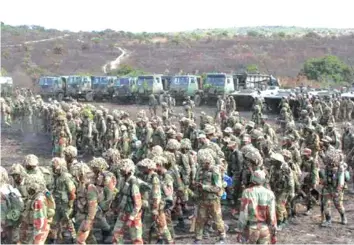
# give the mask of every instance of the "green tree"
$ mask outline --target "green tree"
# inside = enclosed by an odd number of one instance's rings
[[[249,73],[255,73],[259,71],[258,66],[255,64],[251,64],[246,67],[246,71]]]
[[[301,71],[301,75],[305,75],[308,79],[320,81],[325,82],[331,81],[336,82],[350,82],[353,78],[353,73],[349,66],[338,58],[338,57],[330,55],[324,57],[318,58],[311,58],[305,62]]]
[[[247,34],[247,35],[251,37],[255,37],[259,36],[259,33],[257,31],[251,30],[252,31],[248,31]]]
[[[108,75],[123,76],[136,76],[145,74],[145,72],[139,69],[137,69],[125,64],[121,64],[119,68],[114,70],[110,70],[108,73]]]

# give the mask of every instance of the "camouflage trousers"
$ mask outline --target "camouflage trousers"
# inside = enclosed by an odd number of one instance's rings
[[[203,200],[199,202],[198,207],[196,222],[195,234],[196,240],[202,240],[203,236],[204,227],[207,223],[209,219],[209,216],[215,222],[216,228],[221,238],[225,238],[226,235],[224,226],[224,222],[222,218],[221,206],[220,199],[216,199],[214,200]]]
[[[277,195],[276,196],[276,212],[277,220],[279,221],[283,221],[283,220],[288,218],[288,214],[286,206],[288,197],[289,195],[286,193],[281,193]]]
[[[147,241],[145,243],[149,243],[148,241],[151,240],[162,239],[168,243],[169,244],[173,243],[173,240],[170,232],[167,226],[166,218],[164,210],[160,210],[155,221],[156,227],[156,232],[152,232],[151,228],[152,229],[153,229],[151,225],[153,224],[154,220],[153,220],[151,211],[147,209],[144,213],[143,224],[143,237],[144,241]]]
[[[271,238],[270,230],[269,230],[268,226],[264,225],[260,226],[261,227],[253,226],[248,228],[246,236],[248,238],[247,241],[248,244],[270,244]]]
[[[48,236],[50,229],[50,225],[49,225],[46,220],[44,224],[40,229],[35,229],[33,225],[27,224],[23,227],[22,225],[20,237],[22,236],[21,243],[23,241],[22,239],[24,238],[24,240],[27,244],[44,244]],[[22,228],[25,228],[27,230],[22,230]],[[24,237],[23,237],[24,234],[26,236]]]
[[[49,237],[55,240],[57,240],[59,235],[60,240],[64,239],[67,240],[73,238],[71,239],[76,239],[76,233],[73,221],[69,218],[66,214],[67,205],[63,206],[64,205],[57,205],[56,208],[55,216],[54,216],[52,228],[50,232]]]
[[[75,228],[77,231],[77,243],[80,244],[86,244],[86,241],[90,241],[87,243],[91,244],[95,244],[97,243],[96,239],[93,234],[92,230],[93,226],[93,221],[86,219],[86,217],[87,215],[83,213],[77,213],[75,216]]]
[[[139,212],[135,219],[132,221],[131,225],[127,226],[127,222],[129,219],[130,213],[121,213],[118,217],[114,227],[112,244],[124,244],[124,234],[129,233],[131,241],[129,242],[132,244],[143,244],[142,233],[142,223],[141,218],[142,214],[143,213]]]
[[[344,195],[343,191],[338,191],[333,187],[324,187],[322,191],[322,199],[323,211],[325,215],[331,215],[331,201],[333,201],[333,204],[340,214],[344,214],[345,213],[345,209],[343,205],[343,201]]]

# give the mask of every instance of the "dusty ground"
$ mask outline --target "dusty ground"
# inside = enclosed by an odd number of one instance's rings
[[[300,215],[297,225],[293,224],[283,231],[278,234],[278,243],[332,243],[336,244],[341,243],[354,243],[354,196],[346,194],[344,203],[348,218],[348,225],[344,226],[339,223],[340,219],[339,215],[333,208],[333,225],[332,229],[318,227],[320,223],[320,211],[317,206],[313,215],[309,217]],[[1,134],[1,162],[2,166],[8,167],[15,163],[22,161],[24,155],[33,153],[40,157],[41,164],[45,165],[49,164],[51,157],[51,145],[49,135],[36,135],[25,133],[20,133],[15,130],[2,127]],[[224,218],[226,223],[230,225],[230,230],[228,234],[228,243],[235,243],[236,235],[232,233],[237,221],[233,219],[225,207]],[[193,242],[193,235],[186,232],[177,232],[178,236],[175,243],[186,244]],[[148,108],[145,106],[125,105],[122,109],[129,111],[133,116],[137,111]],[[214,109],[205,107],[195,109],[198,117],[203,110],[209,114],[214,113]],[[206,243],[213,243],[217,240],[213,237],[202,242]],[[250,112],[242,112],[241,116],[250,117]],[[119,108],[119,106],[110,104],[104,104],[111,108]],[[182,112],[180,107],[176,109],[177,113]]]

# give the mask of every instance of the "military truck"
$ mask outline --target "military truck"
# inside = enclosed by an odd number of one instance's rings
[[[234,78],[237,78],[238,82],[236,87],[236,91],[233,95],[235,99],[238,109],[251,110],[256,98],[263,100],[264,96],[265,96],[277,93],[280,85],[278,79],[277,79],[271,75],[262,74],[256,73],[251,74],[249,73],[242,73],[238,74],[234,74]]]
[[[187,96],[190,96],[191,99],[194,99],[196,93],[202,89],[202,85],[203,85],[201,76],[191,75],[178,75],[172,77],[169,89],[169,94],[175,99],[176,103],[177,104],[181,104],[182,101],[186,99]]]
[[[61,101],[66,98],[84,99],[87,101],[93,101],[93,97],[94,93],[93,93],[91,77],[87,76],[72,75],[70,76],[51,76],[41,77],[39,80],[40,94],[44,97],[52,97],[57,99],[55,100]]]
[[[100,101],[104,99],[111,100],[112,97],[114,92],[114,84],[117,79],[117,77],[113,76],[91,76],[92,86],[93,91],[94,95],[94,100]]]
[[[135,98],[135,103],[140,104],[144,101],[148,100],[150,94],[154,94],[157,98],[159,102],[164,100],[163,99],[163,94],[168,91],[171,78],[170,76],[164,76],[160,74],[154,74],[150,75],[145,75],[139,76],[137,77],[136,86],[136,90],[132,91]]]
[[[134,94],[136,91],[136,87],[137,77],[120,77],[116,79],[116,80],[113,87],[114,91],[113,96],[113,101],[118,102],[122,102],[126,103],[127,102],[131,102],[135,101],[135,97]]]
[[[7,97],[12,96],[13,92],[13,79],[10,77],[8,77],[0,76],[0,80],[1,94],[2,97]]]
[[[203,103],[208,104],[215,104],[218,96],[226,96],[232,94],[235,90],[237,82],[231,74],[219,73],[208,73],[203,85],[200,84],[201,89],[197,91],[194,97],[194,102],[197,107]]]

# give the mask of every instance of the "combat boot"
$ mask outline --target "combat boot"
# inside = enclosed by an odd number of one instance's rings
[[[183,218],[179,217],[178,220],[178,222],[176,226],[177,229],[184,230],[186,228],[185,223]]]
[[[331,227],[332,223],[331,225],[331,216],[330,215],[326,215],[326,220],[323,222],[322,222],[321,226],[324,227]]]
[[[341,214],[341,224],[346,225],[347,223],[347,219],[345,214],[343,214],[345,213]]]

